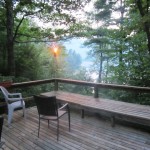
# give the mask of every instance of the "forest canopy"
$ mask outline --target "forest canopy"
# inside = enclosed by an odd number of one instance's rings
[[[0,3],[0,75],[6,77],[8,76],[16,78],[20,81],[21,79],[32,80],[48,78],[54,77],[56,71],[53,53],[49,53],[49,46],[53,43],[57,42],[61,50],[58,61],[59,66],[57,71],[58,77],[77,78],[72,76],[77,74],[77,70],[84,70],[80,68],[82,62],[79,55],[63,46],[61,42],[70,38],[74,37],[78,38],[83,37],[87,39],[84,45],[89,48],[89,55],[94,61],[90,72],[97,72],[98,77],[97,82],[123,84],[141,86],[150,86],[150,6],[150,2],[146,0],[139,0],[135,1],[131,0],[121,0],[117,1],[109,0],[98,0],[94,1],[86,0],[60,0],[62,1],[54,0],[2,0]],[[85,68],[85,74],[88,76],[84,80],[89,80],[90,73],[87,73]],[[87,4],[89,7],[88,12],[84,12]],[[42,25],[39,26],[37,22],[42,22]],[[70,64],[75,65],[71,68]],[[43,25],[47,22],[47,26]],[[72,73],[69,77],[68,73]]]
[[[0,3],[0,82],[6,80],[11,80],[14,82],[20,82],[45,79],[50,79],[55,77],[82,80],[93,82],[125,85],[129,85],[145,87],[150,87],[150,5],[150,1],[144,0],[71,0],[1,0]],[[104,90],[100,90],[99,94],[102,97],[144,104],[150,104],[149,98],[149,94],[133,94],[122,91]],[[73,48],[68,50],[63,44],[63,42],[72,38],[82,38],[86,39],[84,44],[89,50],[89,57],[92,62],[92,66],[88,69],[82,66],[82,58]],[[61,85],[61,89],[66,89],[67,91],[79,93],[88,95],[92,94],[92,89],[88,87],[80,87],[68,85],[67,86]],[[46,86],[41,85],[39,87],[30,88],[22,93],[25,95],[31,95],[38,93],[42,90],[50,90],[51,86],[45,85]],[[98,77],[96,81],[92,76],[93,72]],[[54,53],[53,49],[57,50],[57,53]]]

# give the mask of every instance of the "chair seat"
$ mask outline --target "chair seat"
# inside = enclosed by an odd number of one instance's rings
[[[22,107],[22,103],[21,105],[22,102],[21,101],[17,101],[15,102],[14,102],[10,104],[8,104],[9,106],[15,108],[13,109],[17,108]],[[23,105],[25,105],[24,101],[23,100]]]
[[[56,116],[48,116],[40,115],[41,120],[42,119],[51,120],[56,120],[60,117],[67,113],[67,111],[63,110],[58,110],[58,117]]]

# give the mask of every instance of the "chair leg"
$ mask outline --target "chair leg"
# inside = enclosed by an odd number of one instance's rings
[[[14,109],[11,107],[9,107],[8,110],[8,125],[10,125],[12,121]]]
[[[38,133],[38,138],[39,138],[40,126],[40,116],[39,118],[39,122]]]
[[[49,127],[49,119],[48,121],[48,129]]]
[[[70,112],[68,112],[68,116],[69,128],[69,132],[70,130]]]
[[[23,117],[26,117],[25,106],[24,104],[23,107]]]
[[[57,142],[59,139],[59,119],[57,119]]]
[[[69,128],[69,132],[70,130],[70,109],[68,105],[68,118]]]

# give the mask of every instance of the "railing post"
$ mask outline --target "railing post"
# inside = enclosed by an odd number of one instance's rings
[[[58,82],[59,81],[55,80],[54,85],[54,90],[57,91],[58,91]]]
[[[99,97],[98,94],[98,88],[96,84],[94,87],[94,98],[98,98]]]

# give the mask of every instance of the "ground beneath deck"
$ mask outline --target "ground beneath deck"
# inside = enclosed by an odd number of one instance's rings
[[[47,127],[47,121],[42,121],[40,133],[40,138],[37,137],[38,125],[38,116],[36,107],[31,108],[27,109],[26,118],[22,118],[22,111],[16,111],[14,114],[13,122],[10,128],[7,125],[7,121],[5,118],[2,135],[2,141],[6,142],[3,148],[5,150],[150,150],[150,133],[145,132],[140,130],[123,126],[118,124],[113,128],[111,127],[110,122],[99,118],[94,115],[86,115],[84,119],[82,119],[80,114],[74,111],[71,111],[71,132],[68,131],[68,124],[67,115],[63,117],[60,121],[60,133],[59,140],[57,143],[56,128],[56,122],[50,122],[50,128]]]

